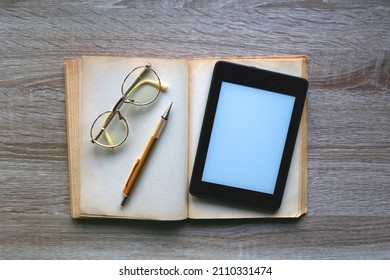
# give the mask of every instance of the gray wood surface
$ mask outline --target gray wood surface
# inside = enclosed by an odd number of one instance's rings
[[[390,92],[390,4],[389,0],[325,1],[257,1],[223,0],[211,1],[13,1],[1,0],[0,8],[0,259],[262,259],[390,259],[390,134],[389,130]],[[170,57],[176,58],[307,54],[310,58],[309,121],[309,213],[298,220],[244,220],[159,222],[112,220],[72,220],[70,214],[63,63],[65,59],[85,54]]]

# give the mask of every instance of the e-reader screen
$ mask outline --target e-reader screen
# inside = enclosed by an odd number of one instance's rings
[[[202,181],[270,194],[274,193],[277,177],[293,109],[295,97],[246,86],[226,82],[222,82],[219,98],[202,177]]]
[[[288,174],[308,87],[308,81],[302,78],[223,61],[218,61],[215,66],[211,82],[190,184],[190,193],[196,196],[226,201],[263,209],[276,210],[280,207]]]

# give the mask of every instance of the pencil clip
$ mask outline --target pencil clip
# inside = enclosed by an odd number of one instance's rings
[[[139,164],[140,163],[140,159],[137,159],[129,176],[130,177],[132,177],[133,174],[136,169],[136,168]]]

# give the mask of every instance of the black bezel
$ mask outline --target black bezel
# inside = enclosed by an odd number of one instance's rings
[[[215,65],[206,107],[195,160],[190,185],[190,193],[195,196],[210,198],[231,202],[263,209],[274,210],[279,209],[282,199],[295,144],[308,87],[308,81],[305,79],[274,72],[257,68],[224,61],[218,61]],[[274,194],[269,194],[253,191],[202,181],[204,166],[220,93],[221,85],[223,81],[227,82],[261,89],[293,96],[296,97],[285,145],[276,183]]]

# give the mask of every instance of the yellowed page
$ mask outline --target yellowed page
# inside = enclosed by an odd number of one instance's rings
[[[80,166],[80,155],[79,151],[80,135],[79,127],[80,113],[80,91],[82,86],[81,77],[82,70],[81,65],[81,60],[77,59],[78,60],[69,60],[64,63],[65,79],[66,103],[67,124],[68,132],[67,134],[68,140],[68,154],[69,178],[71,202],[71,213],[72,217],[76,218],[80,216],[80,173],[79,174]]]
[[[186,187],[187,171],[186,167],[187,159],[187,68],[187,61],[181,60],[138,58],[104,57],[87,57],[82,58],[83,81],[81,102],[80,145],[80,217],[100,217],[165,220],[175,220],[187,218],[187,191]],[[104,111],[111,110],[121,96],[120,86],[123,80],[130,70],[137,66],[144,65],[150,61],[152,67],[158,74],[162,82],[169,84],[168,92],[162,92],[154,103],[145,107],[139,107],[129,104],[124,104],[120,111],[128,122],[130,129],[129,137],[123,145],[112,150],[103,148],[91,143],[89,132],[91,125],[97,116]],[[136,160],[141,156],[162,115],[172,101],[173,106],[165,129],[156,144],[129,199],[124,207],[119,206],[122,199],[122,189]]]
[[[281,207],[278,211],[272,213],[264,211],[245,208],[221,202],[207,200],[189,195],[189,217],[198,219],[219,218],[248,218],[271,217],[297,217],[306,212],[306,197],[301,197],[306,195],[306,181],[301,177],[306,175],[306,165],[307,161],[301,159],[307,155],[305,149],[307,140],[305,131],[307,128],[306,123],[301,127],[298,136],[293,156],[290,170]],[[189,61],[189,78],[190,82],[189,89],[189,181],[194,161],[205,108],[211,79],[214,65],[217,59],[195,60]],[[306,64],[306,58],[302,57],[278,58],[274,57],[272,58],[226,59],[222,59],[230,61],[297,76],[303,76],[303,68]]]

